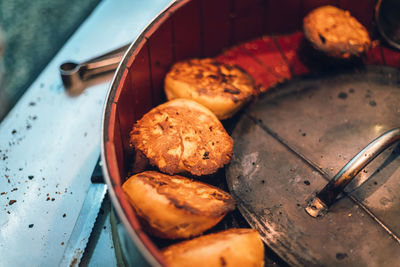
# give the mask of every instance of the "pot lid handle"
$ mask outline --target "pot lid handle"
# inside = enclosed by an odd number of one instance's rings
[[[393,144],[400,140],[400,127],[388,131],[377,138],[369,144],[348,162],[321,191],[311,197],[307,200],[307,204],[305,208],[306,212],[313,217],[319,217],[326,213],[336,199],[338,195],[357,174],[367,165],[382,152]]]

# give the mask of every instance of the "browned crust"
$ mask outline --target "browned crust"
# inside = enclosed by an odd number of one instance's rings
[[[358,56],[367,51],[371,46],[371,41],[368,33],[364,26],[351,16],[349,12],[340,9],[333,6],[324,6],[313,10],[303,19],[303,28],[306,37],[315,48],[324,52],[330,56],[338,58],[349,58],[354,56]]]
[[[165,196],[174,207],[192,214],[218,218],[225,215],[229,212],[235,209],[235,200],[226,192],[216,187],[178,175],[171,176],[154,171],[147,171],[135,175],[135,179],[139,179],[146,184],[151,186],[156,189],[158,194]],[[196,208],[196,207],[190,204],[191,200],[195,201],[196,197],[205,202],[214,203],[215,209]],[[194,199],[187,199],[178,192],[180,191],[187,192],[186,189],[195,191],[193,195]],[[173,179],[179,179],[181,183],[176,183]],[[202,194],[207,196],[200,197]]]
[[[229,240],[231,236],[244,235],[253,234],[257,234],[259,233],[255,230],[250,228],[234,228],[223,231],[209,234],[201,236],[191,240],[184,241],[166,248],[163,251],[169,250],[172,247],[178,248],[182,247],[186,249],[190,249],[190,247],[197,247],[199,243],[200,244],[206,244],[216,242],[218,242],[222,240]]]
[[[185,82],[196,88],[202,94],[206,94],[211,97],[222,96],[229,100],[234,102],[241,101],[248,101],[252,96],[254,89],[254,82],[251,76],[246,73],[243,69],[232,65],[226,65],[209,58],[204,59],[192,59],[175,63],[168,74],[171,78],[180,80]]]
[[[177,99],[158,106],[146,114],[134,126],[130,134],[130,141],[133,146],[144,153],[152,165],[156,166],[163,172],[170,174],[180,173],[187,171],[194,175],[207,175],[215,172],[229,162],[232,156],[233,150],[233,140],[226,132],[222,125],[219,121],[209,110],[193,101],[184,99]]]
[[[122,187],[128,199],[136,213],[144,230],[148,233],[161,238],[178,239],[196,236],[216,225],[226,214],[235,209],[235,200],[226,192],[216,187],[181,176],[176,175],[172,176],[154,171],[147,171],[132,176],[124,183]]]
[[[174,265],[176,262],[178,256],[179,262],[178,267],[185,257],[193,256],[198,257],[196,261],[197,263],[200,257],[199,253],[192,254],[192,251],[203,252],[205,257],[210,255],[207,253],[215,253],[217,254],[213,257],[218,256],[218,263],[222,262],[221,258],[230,253],[223,244],[230,246],[231,242],[238,242],[237,236],[247,236],[247,241],[245,238],[246,245],[251,245],[251,247],[243,247],[243,249],[248,249],[251,253],[256,252],[253,250],[258,250],[255,254],[259,254],[259,260],[256,260],[257,256],[253,255],[252,266],[263,266],[264,248],[259,233],[253,229],[230,229],[224,231],[201,236],[190,240],[183,241],[165,248],[161,251],[168,261],[168,263]],[[216,250],[206,251],[215,244],[221,244],[222,246]],[[246,253],[244,250],[237,253]],[[187,254],[182,258],[180,256]],[[213,266],[215,266],[215,258]],[[236,243],[237,246],[241,244]],[[225,263],[225,258],[223,260]]]
[[[244,104],[250,101],[256,92],[256,87],[251,76],[247,74],[244,70],[235,66],[223,64],[209,58],[204,59],[192,59],[179,62],[174,64],[166,76],[165,83],[165,89],[168,99],[172,99],[181,97],[195,100],[208,108],[216,114],[218,118],[223,119],[230,117]]]

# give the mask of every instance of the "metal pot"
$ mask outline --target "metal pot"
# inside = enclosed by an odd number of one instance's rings
[[[107,97],[103,118],[102,155],[104,177],[109,187],[110,196],[117,215],[122,222],[129,237],[147,261],[153,266],[164,265],[162,256],[157,245],[143,230],[134,211],[131,207],[122,190],[121,186],[128,174],[133,155],[129,147],[129,133],[134,123],[153,107],[165,101],[163,90],[163,79],[166,73],[174,62],[187,58],[198,57],[212,57],[221,53],[224,49],[251,39],[265,35],[287,34],[301,30],[303,16],[317,6],[328,4],[336,5],[348,10],[356,17],[370,30],[373,24],[373,12],[376,2],[372,0],[364,1],[362,9],[355,1],[347,0],[321,0],[247,1],[222,0],[218,1],[206,0],[184,0],[175,2],[155,18],[152,22],[131,45],[117,70]],[[304,73],[304,66],[293,61],[291,57],[282,56],[280,60],[292,65],[290,76],[294,76]],[[384,64],[383,60],[379,61],[379,52],[373,51],[367,59],[372,64]],[[281,57],[281,51],[277,51],[277,56]],[[272,38],[274,43],[281,40]],[[127,245],[126,252],[131,249]],[[290,41],[287,46],[293,45]]]

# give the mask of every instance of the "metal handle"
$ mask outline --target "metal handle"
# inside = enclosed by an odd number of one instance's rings
[[[388,44],[397,49],[400,49],[400,18],[398,14],[400,7],[400,1],[396,0],[378,0],[375,10],[375,20],[377,27],[378,31]]]
[[[400,140],[400,128],[395,128],[383,134],[373,141],[349,161],[321,191],[307,201],[308,203],[305,209],[307,213],[313,217],[318,217],[324,214],[336,199],[338,195],[355,176],[367,165],[383,151],[396,142]]]
[[[104,74],[107,74],[116,69],[123,56],[129,45],[124,46],[116,49],[100,56],[81,63],[70,62],[66,62],[60,65],[60,72],[63,83],[66,89],[72,91],[79,91],[85,88],[86,86],[85,82],[96,77],[98,77]]]

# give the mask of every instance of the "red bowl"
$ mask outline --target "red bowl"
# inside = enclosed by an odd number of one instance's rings
[[[103,119],[102,154],[104,174],[115,210],[123,223],[130,237],[140,251],[151,265],[164,264],[161,254],[157,246],[143,230],[134,211],[123,192],[121,185],[126,179],[132,158],[132,152],[129,146],[129,133],[134,123],[153,107],[165,101],[163,90],[164,76],[174,62],[187,58],[200,57],[213,57],[219,55],[225,49],[252,39],[263,36],[274,36],[264,40],[270,40],[275,50],[271,50],[271,57],[267,58],[268,64],[277,64],[283,60],[289,70],[286,80],[294,75],[303,74],[309,70],[298,59],[297,51],[302,34],[287,35],[301,30],[303,16],[318,6],[330,4],[350,11],[368,30],[372,31],[375,0],[356,1],[352,0],[233,0],[221,0],[217,1],[207,0],[184,0],[175,2],[153,20],[150,24],[132,44],[121,63],[115,75],[107,97]],[[382,46],[371,50],[364,60],[370,64],[400,65],[399,54]],[[259,83],[267,87],[279,81],[269,80],[263,76],[254,78]],[[250,72],[251,63],[244,60],[239,63]],[[289,51],[296,54],[290,56]],[[222,56],[220,60],[228,60]],[[251,73],[254,77],[258,73]]]

